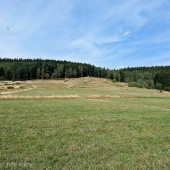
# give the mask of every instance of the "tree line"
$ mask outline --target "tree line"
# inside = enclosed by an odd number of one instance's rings
[[[70,78],[74,78],[90,76],[95,77],[111,79],[115,82],[127,82],[131,86],[154,89],[155,88],[161,90],[166,90],[170,91],[170,66],[166,66],[146,67],[127,68],[116,70],[112,70],[95,66],[90,64],[65,61],[48,60],[36,59],[14,59],[0,58],[0,80],[6,80],[21,81],[25,80],[44,79],[53,79]]]
[[[129,86],[134,86],[142,88],[155,89],[170,91],[170,66],[157,66],[153,67],[144,67],[128,68],[122,69],[118,71],[121,76],[121,81],[124,82],[128,82],[129,84]]]
[[[113,79],[113,73],[111,76],[111,70],[99,67],[96,67],[93,65],[83,63],[79,63],[66,61],[46,60],[38,59],[4,59],[0,58],[0,79],[3,80],[14,80],[12,81],[19,80],[24,80],[45,79],[49,79],[70,78],[74,78],[90,76],[106,78]]]

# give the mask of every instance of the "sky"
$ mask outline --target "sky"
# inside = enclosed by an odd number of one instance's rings
[[[0,58],[35,58],[61,60],[66,60],[76,62],[88,63],[97,66],[113,69],[117,69],[125,67],[151,66],[162,65],[170,65],[170,0],[0,0]]]

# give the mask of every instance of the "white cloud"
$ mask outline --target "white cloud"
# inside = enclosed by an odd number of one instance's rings
[[[127,31],[122,34],[120,35],[115,35],[108,37],[104,37],[100,39],[102,40],[98,40],[97,43],[97,44],[101,45],[114,43],[119,42],[126,40],[131,33],[130,31]]]

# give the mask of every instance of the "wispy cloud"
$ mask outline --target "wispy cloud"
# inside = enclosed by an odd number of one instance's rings
[[[119,42],[123,41],[127,39],[131,32],[129,31],[124,32],[123,34],[119,35],[115,35],[108,37],[104,37],[98,40],[96,43],[100,45],[111,44],[118,42]]]

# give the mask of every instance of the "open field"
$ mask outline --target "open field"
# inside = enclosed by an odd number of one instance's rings
[[[82,169],[165,169],[170,170],[170,93],[160,93],[156,90],[130,88],[124,83],[113,83],[109,80],[93,78],[82,78],[78,79],[74,79],[55,81],[53,80],[49,81],[40,81],[20,82],[12,85],[11,82],[1,83],[0,88],[0,144],[1,148],[0,153],[0,169]],[[15,88],[6,88],[10,86]]]

